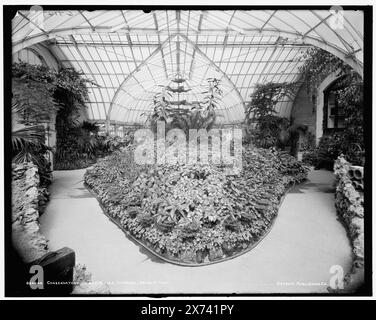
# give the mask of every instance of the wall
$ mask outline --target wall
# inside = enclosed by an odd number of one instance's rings
[[[316,106],[314,102],[315,98],[312,98],[313,94],[308,92],[309,91],[306,85],[304,83],[300,88],[293,103],[291,114],[292,119],[294,124],[304,124],[308,125],[308,131],[315,135],[316,131]]]
[[[317,146],[319,141],[323,134],[323,124],[324,102],[324,91],[335,81],[339,78],[340,69],[330,74],[322,80],[315,93],[309,91],[306,84],[303,84],[300,88],[297,94],[293,103],[291,114],[292,119],[295,124],[299,123],[308,125],[309,130],[315,137]]]
[[[338,69],[330,74],[322,81],[317,90],[317,106],[316,127],[316,144],[318,144],[320,138],[321,138],[323,134],[323,130],[324,108],[324,91],[338,79],[341,71],[342,70]]]
[[[360,290],[364,282],[364,193],[355,189],[348,174],[351,164],[342,157],[340,157],[335,161],[334,170],[336,177],[335,205],[338,215],[342,220],[348,231],[353,250],[353,263],[351,271],[344,278],[344,291],[352,293]]]
[[[44,204],[47,200],[44,195],[46,191],[39,187],[39,178],[38,169],[33,163],[23,163],[17,165],[13,164],[12,171],[12,238],[13,246],[26,264],[40,258],[49,251],[46,238],[41,234],[39,226],[39,212],[40,206]]]

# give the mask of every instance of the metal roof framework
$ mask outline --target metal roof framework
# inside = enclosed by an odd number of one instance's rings
[[[345,61],[361,74],[363,69],[363,11],[345,11],[341,17],[334,10],[225,10],[194,11],[174,10],[145,12],[138,10],[54,11],[19,11],[13,21],[13,52],[41,43],[45,44],[62,65],[80,70],[99,85],[90,87],[88,115],[90,119],[112,121],[125,124],[145,122],[145,114],[152,109],[153,96],[161,90],[161,86],[172,86],[172,80],[177,77],[186,78],[185,87],[191,91],[179,93],[179,100],[200,101],[207,77],[220,78],[223,91],[223,98],[218,111],[220,123],[238,123],[244,119],[244,105],[250,98],[256,84],[268,82],[293,82],[299,78],[299,66],[303,63],[301,56],[309,46],[317,46],[334,54]],[[288,116],[293,102],[287,99],[278,104],[278,111],[281,116]]]

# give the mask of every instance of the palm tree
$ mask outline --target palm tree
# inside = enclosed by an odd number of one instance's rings
[[[11,140],[12,148],[12,162],[18,164],[26,162],[32,162],[37,166],[42,184],[48,184],[51,180],[51,174],[49,162],[45,155],[52,149],[45,144],[45,137],[46,133],[43,125],[24,125],[20,128],[17,128],[13,123]],[[22,116],[24,110],[17,101],[13,101],[12,106],[13,117]]]

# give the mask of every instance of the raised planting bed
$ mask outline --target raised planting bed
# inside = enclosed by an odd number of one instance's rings
[[[344,291],[347,293],[353,293],[359,291],[364,284],[364,200],[363,167],[357,166],[353,166],[341,155],[336,159],[334,166],[334,172],[336,176],[336,181],[335,204],[338,215],[346,226],[352,244],[353,258],[353,263],[350,272],[346,274],[344,280]],[[338,293],[343,290],[337,289]]]
[[[281,199],[290,185],[301,182],[306,179],[308,169],[295,159],[287,154],[272,150],[245,148],[243,152],[243,169],[239,175],[226,175],[220,166],[208,165],[137,165],[133,158],[133,146],[113,154],[102,160],[85,172],[85,183],[98,200],[107,215],[131,238],[161,258],[169,262],[182,265],[196,266],[218,262],[235,257],[253,248],[269,231],[277,214]]]

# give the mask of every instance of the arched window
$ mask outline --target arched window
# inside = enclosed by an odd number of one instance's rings
[[[324,115],[323,120],[323,124],[324,134],[332,133],[343,130],[345,126],[344,121],[345,117],[344,116],[344,109],[342,105],[338,101],[338,96],[337,92],[341,89],[341,81],[337,80],[327,88],[324,92],[324,109],[323,111]]]

